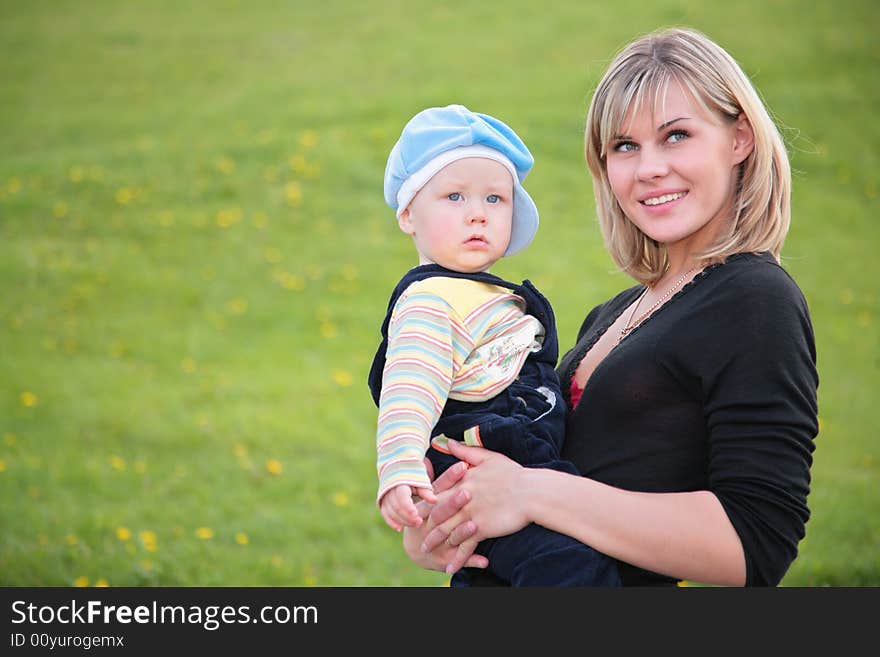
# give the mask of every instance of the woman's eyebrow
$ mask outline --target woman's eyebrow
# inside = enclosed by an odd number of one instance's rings
[[[678,117],[665,122],[659,126],[658,125],[657,131],[661,131],[673,124],[679,121],[683,120],[687,120],[691,117],[681,116],[683,117]]]

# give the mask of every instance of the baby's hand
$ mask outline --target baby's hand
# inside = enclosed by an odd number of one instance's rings
[[[380,501],[380,511],[387,524],[396,531],[402,531],[404,526],[413,527],[418,526],[424,521],[417,509],[413,500],[413,494],[428,502],[436,504],[436,497],[432,488],[426,487],[415,488],[415,493],[410,485],[401,485],[393,488],[385,493]]]

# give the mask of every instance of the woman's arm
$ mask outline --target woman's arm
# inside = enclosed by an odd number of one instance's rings
[[[586,478],[550,470],[522,467],[504,456],[484,449],[449,443],[454,455],[476,467],[469,469],[458,486],[472,498],[456,513],[452,514],[455,505],[445,500],[432,513],[435,529],[426,531],[423,549],[432,550],[449,538],[449,544],[467,546],[485,538],[509,534],[532,522],[570,536],[606,554],[639,567],[681,579],[721,585],[743,585],[745,581],[745,560],[741,542],[718,499],[709,491],[678,493],[645,493],[626,491]],[[477,533],[462,539],[464,532],[456,527],[469,520],[475,522]],[[461,557],[469,554],[467,548],[456,554],[447,570],[453,571],[462,566]]]

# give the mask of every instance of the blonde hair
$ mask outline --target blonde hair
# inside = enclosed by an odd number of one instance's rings
[[[599,221],[606,247],[617,265],[640,282],[650,284],[658,280],[666,270],[668,263],[665,247],[645,235],[624,214],[611,189],[605,164],[610,141],[621,132],[621,125],[630,107],[637,111],[647,100],[656,103],[663,98],[670,82],[675,82],[708,112],[730,123],[743,112],[754,133],[754,151],[741,163],[732,217],[711,245],[698,256],[703,264],[722,262],[733,253],[770,251],[778,260],[790,223],[791,172],[787,153],[780,133],[753,85],[737,63],[724,49],[699,32],[681,28],[667,28],[645,35],[626,46],[612,61],[598,85],[589,108],[585,134],[586,159],[592,176]]]

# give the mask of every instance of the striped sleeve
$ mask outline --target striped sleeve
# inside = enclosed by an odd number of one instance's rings
[[[377,436],[377,468],[379,479],[377,502],[390,488],[405,484],[415,487],[431,487],[423,460],[429,445],[432,430],[438,420],[446,402],[454,377],[455,350],[470,351],[466,343],[469,339],[454,311],[440,296],[429,292],[417,291],[402,295],[393,312],[388,331],[388,346],[379,405]]]

